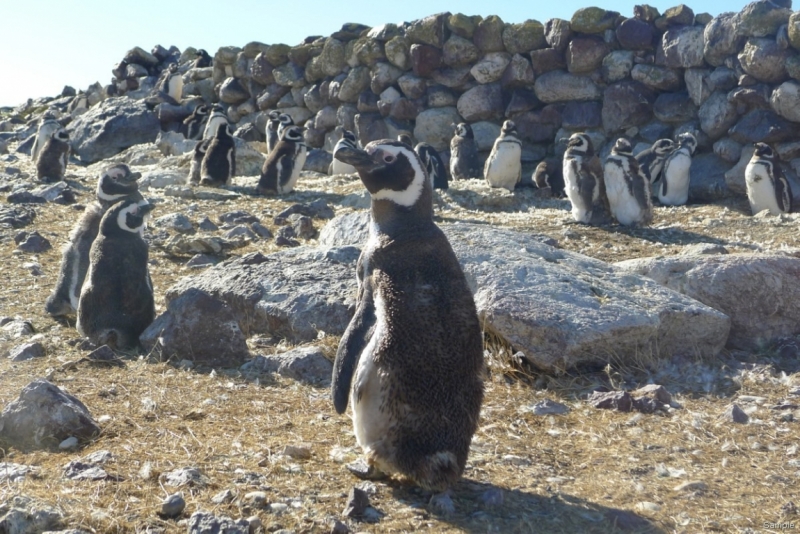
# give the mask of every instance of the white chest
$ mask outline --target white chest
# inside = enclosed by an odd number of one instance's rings
[[[661,203],[667,205],[682,205],[687,202],[689,189],[690,178],[691,156],[687,148],[683,148],[669,158],[665,163],[663,175],[663,179],[666,183],[666,195],[663,186],[658,188],[658,198]]]
[[[495,187],[502,187],[507,189],[513,191],[521,175],[521,148],[519,144],[512,142],[504,142],[496,141],[493,149],[486,166],[486,179],[490,186]]]
[[[747,194],[753,215],[754,215],[766,209],[773,215],[779,215],[781,212],[777,199],[773,182],[765,166],[761,164],[748,164],[745,174]]]

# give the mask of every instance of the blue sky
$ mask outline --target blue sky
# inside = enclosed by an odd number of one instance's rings
[[[112,68],[131,47],[140,46],[148,51],[155,45],[204,48],[212,54],[222,45],[242,46],[251,41],[296,44],[309,35],[329,35],[346,22],[358,22],[372,26],[384,23],[418,19],[431,14],[447,11],[475,15],[499,15],[505,22],[520,22],[530,18],[543,22],[554,17],[569,19],[576,9],[592,5],[585,1],[567,0],[540,2],[513,0],[447,2],[435,0],[397,0],[393,1],[331,0],[325,2],[288,0],[266,2],[253,0],[206,1],[198,0],[179,2],[164,0],[82,0],[78,2],[59,0],[0,0],[3,24],[0,33],[0,106],[18,105],[30,97],[58,95],[66,84],[82,90],[97,80],[106,85],[110,80]],[[696,13],[706,12],[715,15],[725,11],[739,11],[748,1],[697,0],[687,3]],[[605,0],[594,4],[632,17],[634,2]],[[649,3],[662,11],[677,3],[656,1]]]

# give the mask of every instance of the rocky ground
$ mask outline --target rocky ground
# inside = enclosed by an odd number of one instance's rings
[[[361,482],[344,467],[359,456],[349,418],[334,413],[325,387],[312,386],[275,373],[247,374],[239,369],[200,370],[156,361],[152,354],[123,354],[118,366],[86,361],[73,322],[61,324],[44,315],[43,303],[55,281],[60,260],[59,249],[80,212],[74,205],[34,204],[35,220],[21,230],[39,232],[53,247],[38,253],[20,252],[14,239],[21,229],[0,228],[0,255],[6,262],[0,274],[0,316],[28,320],[34,332],[0,330],[0,355],[25,342],[40,341],[46,354],[26,361],[0,360],[0,404],[7,405],[34,379],[46,378],[82,400],[103,429],[98,438],[84,446],[55,452],[6,450],[0,474],[0,516],[8,523],[26,518],[27,532],[73,528],[88,532],[184,532],[201,522],[200,510],[218,519],[231,518],[228,532],[266,531],[273,532],[400,532],[424,530],[440,532],[774,532],[778,523],[797,523],[798,427],[795,421],[800,384],[795,352],[766,345],[756,351],[725,351],[717,357],[616,362],[605,369],[550,376],[515,365],[504,342],[486,336],[490,375],[485,403],[464,480],[447,495],[434,496],[397,481]],[[657,208],[651,228],[589,227],[571,223],[567,201],[546,198],[540,191],[523,190],[510,194],[475,182],[457,184],[437,198],[437,221],[489,224],[549,236],[559,247],[610,262],[649,256],[680,254],[697,243],[721,246],[729,252],[798,253],[797,216],[750,217],[743,197],[711,205]],[[305,173],[295,193],[276,200],[247,195],[256,178],[238,178],[231,190],[189,195],[179,186],[150,188],[143,194],[158,205],[152,217],[182,212],[196,226],[205,217],[222,228],[194,235],[223,238],[223,251],[211,259],[260,251],[265,254],[279,250],[273,238],[229,238],[219,216],[239,209],[256,216],[273,236],[281,232],[273,217],[293,204],[324,199],[337,215],[364,208],[363,187],[352,177]],[[173,231],[153,222],[148,232],[158,313],[165,309],[164,292],[183,276],[195,274]],[[599,387],[630,392],[650,382],[664,386],[672,398],[653,414],[597,409],[610,403],[588,397]],[[160,169],[186,173],[188,155],[163,159],[155,148],[136,147],[114,158],[146,173]],[[80,204],[90,201],[101,163],[90,167],[70,166],[66,177]],[[6,189],[36,173],[26,155],[3,161],[19,171],[0,182]],[[165,497],[181,492],[186,508],[175,518],[160,515]],[[252,354],[284,353],[290,345],[250,339]],[[327,336],[315,344],[330,359],[339,338]],[[81,476],[76,460],[100,469]],[[317,217],[312,222],[318,231],[327,221]],[[299,242],[314,245],[314,237]]]

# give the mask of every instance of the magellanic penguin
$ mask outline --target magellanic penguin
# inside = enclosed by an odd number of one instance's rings
[[[105,168],[99,178],[96,190],[96,200],[88,205],[69,236],[69,240],[63,249],[58,278],[54,290],[45,302],[45,312],[55,317],[73,314],[77,310],[81,290],[89,265],[89,254],[91,246],[98,234],[101,220],[106,211],[116,202],[129,199],[143,204],[147,203],[139,193],[137,180],[142,174],[131,172],[126,164],[117,164]]]
[[[205,127],[203,135],[203,139],[210,139],[215,136],[218,130],[218,126],[221,124],[229,125],[228,119],[222,107],[217,105],[214,105],[208,118]]]
[[[203,68],[212,66],[212,59],[210,55],[203,49],[199,49],[196,53],[196,58],[193,64],[193,68]]]
[[[185,119],[183,123],[186,128],[186,139],[197,140],[202,139],[209,111],[207,106],[204,103],[195,107],[190,116]]]
[[[79,333],[98,345],[106,344],[115,349],[131,349],[137,347],[139,336],[155,318],[153,289],[148,269],[148,247],[141,235],[146,218],[154,206],[150,204],[143,204],[133,199],[116,202],[104,215],[100,223],[100,232],[91,247],[89,268],[80,294],[76,327]]]
[[[210,144],[210,140],[205,140],[201,139],[196,144],[193,151],[193,156],[190,168],[189,183],[195,185],[200,183],[201,179],[201,172],[202,162],[208,149],[208,145]]]
[[[236,152],[234,139],[230,132],[227,121],[217,123],[216,135],[208,141],[203,140],[198,143],[207,143],[207,148],[201,162],[200,173],[200,184],[207,186],[227,185],[235,175],[235,158]]]
[[[684,133],[678,137],[678,147],[669,155],[664,164],[663,173],[660,185],[657,189],[658,200],[665,205],[677,206],[686,204],[689,192],[691,158],[697,144],[695,136],[690,133]]]
[[[652,204],[650,190],[650,182],[641,170],[638,162],[632,153],[632,146],[627,139],[619,138],[616,142],[605,162],[603,177],[611,213],[621,225],[648,224],[652,221]]]
[[[484,165],[484,177],[491,187],[502,187],[510,191],[514,191],[516,184],[521,180],[521,142],[517,136],[516,128],[514,122],[506,119],[502,127],[500,135],[496,140],[489,156]]]
[[[660,179],[664,163],[675,147],[673,141],[667,138],[658,140],[650,147],[635,155],[635,157],[643,174],[647,177],[651,186]]]
[[[456,180],[463,179],[480,178],[482,170],[473,131],[470,125],[466,123],[461,123],[456,126],[455,134],[450,143],[451,154],[450,159],[450,171],[452,178]]]
[[[289,114],[281,113],[278,118],[278,126],[277,133],[279,142],[283,138],[283,134],[286,129],[294,125],[294,120]]]
[[[56,182],[64,179],[70,149],[69,136],[68,132],[64,129],[60,128],[47,140],[36,161],[37,175],[38,179],[45,182]]]
[[[425,142],[421,142],[414,145],[411,135],[407,133],[402,133],[398,135],[398,141],[412,148],[420,159],[426,170],[433,189],[448,190],[448,178],[446,168],[438,152],[433,146]]]
[[[370,236],[357,263],[358,294],[355,314],[341,339],[336,356],[332,380],[332,400],[337,413],[343,413],[350,401],[356,438],[373,473],[400,474],[427,490],[443,491],[457,482],[464,469],[472,437],[477,427],[483,395],[482,335],[474,301],[461,267],[444,233],[433,223],[432,188],[416,152],[398,141],[383,140],[370,142],[363,150],[342,144],[333,156],[355,166],[371,198]]]
[[[766,209],[773,215],[779,215],[783,213],[790,213],[793,209],[793,196],[789,182],[777,161],[774,150],[768,145],[764,143],[756,143],[754,152],[745,170],[745,175],[747,194],[753,216]]]
[[[607,203],[607,199],[603,179],[603,171],[601,163],[595,153],[591,139],[586,133],[575,133],[570,136],[563,158],[562,170],[565,184],[565,192],[572,205],[571,213],[575,221],[588,224],[591,220],[597,202]]]
[[[60,123],[49,115],[44,115],[38,128],[35,140],[32,147],[31,158],[34,163],[36,163],[39,155],[47,142],[54,134],[62,128]]]
[[[329,168],[329,175],[348,174],[355,174],[356,170],[353,166],[345,163],[335,158],[333,158]],[[340,144],[344,141],[351,143],[357,146],[357,139],[354,133],[349,130],[344,130],[342,133],[342,137],[334,147],[333,153],[335,153]]]
[[[265,195],[288,194],[294,189],[307,157],[307,146],[304,142],[302,127],[291,126],[283,130],[282,137],[276,146],[268,156],[262,168],[261,176],[257,186],[258,194]]]
[[[267,154],[269,154],[275,147],[280,139],[278,135],[278,129],[280,125],[280,112],[277,110],[273,110],[268,113],[268,119],[266,127],[266,134]]]
[[[152,93],[158,99],[153,102],[159,101],[166,102],[172,105],[180,105],[181,103],[183,88],[183,80],[182,76],[178,70],[178,65],[175,63],[170,63],[167,69],[163,71]]]
[[[532,175],[532,182],[540,189],[549,189],[553,198],[563,198],[565,194],[564,189],[565,188],[562,170],[562,162],[551,157],[540,162],[535,169]]]

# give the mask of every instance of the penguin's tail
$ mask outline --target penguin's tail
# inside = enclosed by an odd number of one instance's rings
[[[430,491],[439,492],[443,492],[453,485],[460,479],[463,469],[460,465],[455,454],[450,451],[441,451],[425,456],[417,463],[409,474],[412,479],[422,488]]]

